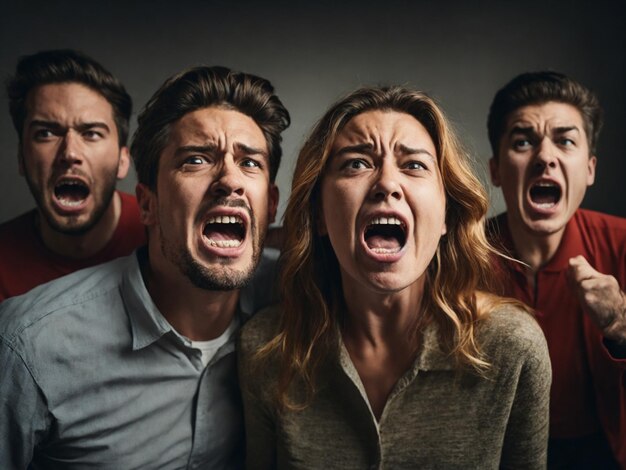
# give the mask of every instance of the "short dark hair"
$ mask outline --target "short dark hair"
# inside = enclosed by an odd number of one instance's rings
[[[132,100],[120,81],[96,61],[82,53],[70,49],[41,51],[34,54],[21,57],[17,65],[15,75],[7,80],[6,87],[9,103],[9,111],[21,144],[24,123],[26,116],[26,100],[30,91],[38,86],[55,83],[78,83],[86,86],[103,96],[111,104],[113,111],[113,116],[117,129],[120,147],[125,146],[127,142],[129,130],[129,121],[132,111]]]
[[[166,80],[148,102],[138,118],[138,126],[132,139],[131,152],[137,173],[138,181],[152,189],[155,189],[160,155],[166,146],[172,124],[187,114],[196,110],[212,106],[221,106],[238,111],[252,118],[262,131],[267,143],[270,161],[270,181],[275,180],[282,154],[280,133],[290,125],[290,115],[274,92],[274,88],[268,80],[246,73],[233,71],[225,67],[215,66],[211,67],[201,66],[187,69]]]
[[[515,110],[528,105],[541,104],[552,101],[573,105],[581,114],[591,153],[595,153],[600,131],[603,123],[603,113],[596,95],[587,87],[561,73],[549,71],[524,73],[517,76],[498,91],[491,105],[487,124],[489,138],[494,158],[498,158],[499,143],[505,128],[508,116]]]

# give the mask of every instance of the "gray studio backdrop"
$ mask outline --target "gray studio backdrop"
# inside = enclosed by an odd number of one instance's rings
[[[313,124],[336,98],[364,84],[404,84],[420,88],[435,97],[447,112],[476,161],[476,169],[488,186],[486,163],[490,155],[485,123],[489,105],[496,90],[519,72],[544,69],[560,70],[584,82],[598,93],[606,113],[606,123],[598,149],[598,175],[595,186],[589,191],[583,206],[626,217],[623,186],[626,172],[623,131],[626,124],[626,26],[623,1],[556,2],[528,0],[521,2],[497,1],[310,1],[137,1],[113,2],[55,1],[0,1],[0,76],[4,79],[13,72],[18,56],[49,48],[77,48],[94,57],[123,80],[135,103],[132,130],[136,115],[159,85],[169,76],[190,65],[223,65],[269,78],[292,115],[292,125],[284,137],[284,158],[278,178],[281,193],[280,216],[284,210],[297,151]],[[0,101],[0,141],[2,145],[0,180],[0,223],[34,206],[31,197],[17,169],[17,139],[8,115],[4,89]],[[499,191],[491,189],[492,214],[504,209]],[[119,185],[123,190],[134,193],[134,174]]]

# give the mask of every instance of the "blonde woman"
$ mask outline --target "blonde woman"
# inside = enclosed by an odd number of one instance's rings
[[[439,107],[425,94],[401,87],[360,89],[335,104],[318,123],[300,153],[295,170],[291,197],[284,217],[285,241],[282,262],[282,304],[256,316],[245,327],[240,340],[240,373],[246,424],[248,468],[544,468],[546,457],[550,368],[545,341],[539,327],[519,303],[484,293],[491,284],[490,260],[494,253],[486,241],[483,226],[488,200]]]

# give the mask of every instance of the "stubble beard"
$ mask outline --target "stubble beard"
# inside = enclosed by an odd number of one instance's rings
[[[95,200],[95,204],[93,209],[86,220],[80,221],[80,215],[66,216],[59,216],[62,220],[58,220],[55,216],[54,210],[46,204],[45,193],[31,178],[29,174],[25,171],[25,178],[37,205],[38,212],[45,220],[48,225],[55,231],[64,235],[77,236],[81,236],[85,234],[95,227],[110,206],[114,194],[116,189],[117,177],[117,168],[101,176],[102,187],[99,198],[91,192],[95,188],[90,188],[91,197]]]
[[[161,243],[161,250],[165,258],[177,266],[180,271],[194,286],[204,290],[221,291],[237,290],[245,287],[252,278],[260,260],[262,248],[265,238],[265,233],[259,233],[257,239],[252,239],[252,246],[253,250],[251,262],[247,267],[240,270],[233,269],[228,266],[229,258],[224,258],[220,268],[208,268],[197,261],[185,246],[175,246],[166,240],[163,233],[162,227],[159,227]],[[252,237],[257,233],[256,228],[257,224],[254,215],[250,213]]]

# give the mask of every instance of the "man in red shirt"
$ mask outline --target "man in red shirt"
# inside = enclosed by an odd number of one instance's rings
[[[137,202],[133,196],[115,191],[116,181],[125,177],[130,165],[127,140],[132,101],[120,81],[91,58],[72,50],[50,50],[23,57],[18,63],[15,75],[7,84],[10,112],[19,140],[18,160],[20,174],[25,178],[38,207],[0,226],[0,301],[25,292],[38,285],[74,271],[128,254],[145,242],[145,229],[140,222]]]
[[[490,162],[491,179],[495,186],[501,187],[508,211],[491,220],[488,227],[492,242],[506,253],[522,262],[504,261],[505,292],[535,308],[538,321],[546,336],[552,362],[551,420],[548,464],[550,468],[626,468],[626,295],[626,219],[611,216],[579,208],[587,188],[594,182],[596,162],[595,149],[601,125],[601,109],[595,95],[581,84],[559,73],[540,72],[522,74],[511,81],[497,93],[490,110],[488,127],[493,156]]]

